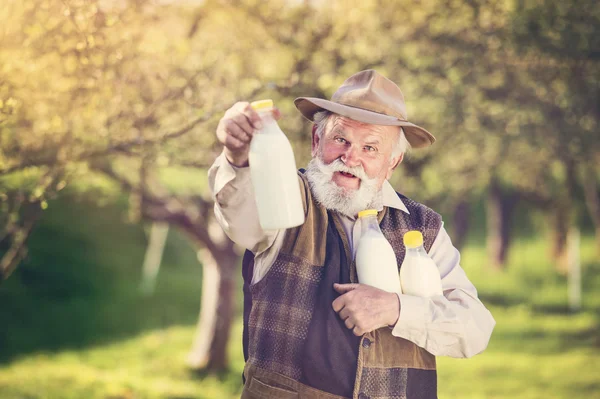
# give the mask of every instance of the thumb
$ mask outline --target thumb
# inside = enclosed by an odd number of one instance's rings
[[[342,284],[334,283],[333,287],[338,293],[343,294],[347,292],[351,291],[359,287],[359,284],[353,284],[355,283],[349,284]]]
[[[282,115],[280,110],[278,108],[274,107],[273,106],[272,115],[275,120],[279,120],[280,119]]]

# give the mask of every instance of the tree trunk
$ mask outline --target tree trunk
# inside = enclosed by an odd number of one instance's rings
[[[469,223],[470,203],[465,200],[460,200],[454,209],[453,226],[453,243],[456,248],[460,250],[464,246],[469,228]]]
[[[501,187],[496,179],[492,179],[489,189],[488,194],[486,210],[487,216],[487,244],[489,260],[491,267],[496,270],[505,270],[510,241],[511,216],[518,198],[517,194],[507,194],[503,192]]]
[[[551,255],[554,260],[556,271],[563,275],[566,275],[568,270],[568,260],[567,241],[569,225],[569,202],[563,200],[558,205],[551,216]]]
[[[239,259],[239,254],[235,252],[236,247],[227,237],[212,214],[213,204],[204,200],[202,196],[180,197],[170,196],[167,191],[159,182],[150,180],[147,170],[141,170],[140,186],[136,187],[113,170],[111,165],[95,165],[95,169],[100,171],[120,183],[125,190],[139,195],[139,208],[143,217],[156,222],[166,222],[182,230],[202,249],[197,254],[203,266],[203,277],[200,312],[192,348],[186,361],[190,367],[210,372],[224,370],[228,367],[227,346],[235,313],[236,283],[236,269]]]
[[[236,289],[235,284],[235,272],[239,257],[232,249],[214,253],[204,249],[199,251],[199,258],[203,265],[203,277],[200,315],[195,334],[193,345],[188,357],[188,365],[195,369],[202,369],[208,371],[219,371],[224,370],[228,367],[227,348],[232,322],[234,318]]]
[[[17,267],[27,254],[28,250],[26,245],[32,231],[38,220],[41,215],[41,211],[37,203],[31,207],[36,209],[28,215],[24,217],[23,226],[14,229],[12,233],[0,239],[0,250],[6,244],[6,249],[0,257],[0,283],[8,278]]]
[[[161,264],[169,229],[169,224],[164,222],[152,222],[146,251],[142,269],[142,280],[140,286],[140,291],[145,295],[151,295],[155,292],[156,280]]]
[[[598,190],[597,177],[594,168],[590,165],[584,166],[583,186],[586,205],[591,219],[595,228],[595,236],[597,253],[600,257],[600,197]]]
[[[563,190],[559,193],[555,212],[552,216],[552,241],[551,253],[555,263],[555,267],[556,271],[563,275],[567,275],[569,266],[568,264],[569,260],[567,242],[568,232],[571,226],[573,210],[573,203],[572,198],[575,194],[577,188],[576,183],[575,163],[570,159],[563,159],[563,164],[565,168],[565,180]]]

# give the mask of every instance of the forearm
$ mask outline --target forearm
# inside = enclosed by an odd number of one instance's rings
[[[223,152],[216,160],[208,172],[209,178],[209,184],[215,203],[214,209],[217,220],[230,239],[239,245],[256,253],[264,250],[271,244],[276,232],[264,232],[260,225],[250,175],[248,168],[238,168],[230,164]]]
[[[401,305],[400,316],[392,332],[396,336],[404,338],[413,342],[436,356],[447,356],[459,358],[470,357],[480,353],[487,347],[495,322],[489,311],[475,298],[460,290],[455,290],[447,296],[439,296],[424,298],[405,295],[399,295]]]
[[[460,266],[460,255],[457,249],[453,247],[450,238],[442,226],[431,249],[429,254],[438,267],[442,280],[443,295],[425,298],[403,295],[399,295],[400,305],[400,313],[398,321],[393,329],[393,335],[407,339],[424,348],[434,355],[456,357],[469,357],[481,352],[486,348],[495,324],[493,317],[477,297],[477,291]]]

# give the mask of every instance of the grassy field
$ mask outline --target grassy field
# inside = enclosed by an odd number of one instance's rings
[[[97,209],[87,204],[64,200],[51,204],[31,243],[31,255],[25,264],[6,282],[0,286],[0,398],[178,398],[234,398],[240,395],[243,360],[241,349],[241,322],[236,323],[230,346],[231,371],[218,375],[200,375],[185,368],[185,357],[190,347],[199,308],[201,269],[193,251],[183,237],[174,232],[170,234],[156,292],[152,297],[140,296],[138,288],[146,239],[142,227],[124,223],[123,208],[111,207]],[[541,237],[526,236],[517,240],[511,253],[509,269],[506,273],[491,272],[485,268],[485,249],[475,238],[463,252],[463,265],[498,322],[487,352],[470,359],[439,358],[439,398],[600,398],[600,265],[591,237],[583,236],[581,255],[584,267],[584,309],[573,315],[568,310],[566,280],[552,271],[545,244]]]

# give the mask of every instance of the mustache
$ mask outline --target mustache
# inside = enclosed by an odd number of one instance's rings
[[[350,167],[344,164],[339,158],[327,164],[324,163],[321,157],[317,156],[312,158],[307,167],[306,174],[311,190],[317,201],[327,209],[335,211],[348,216],[353,217],[361,210],[372,208],[379,208],[381,204],[381,192],[377,186],[377,178],[369,178],[362,166],[358,165],[354,167]],[[360,179],[360,185],[358,189],[349,191],[344,188],[337,185],[332,179],[335,172],[344,172],[352,174]]]
[[[326,169],[332,174],[336,172],[342,172],[349,173],[361,179],[362,180],[369,181],[371,180],[367,175],[362,166],[349,167],[345,164],[338,158],[329,164],[325,165]]]

